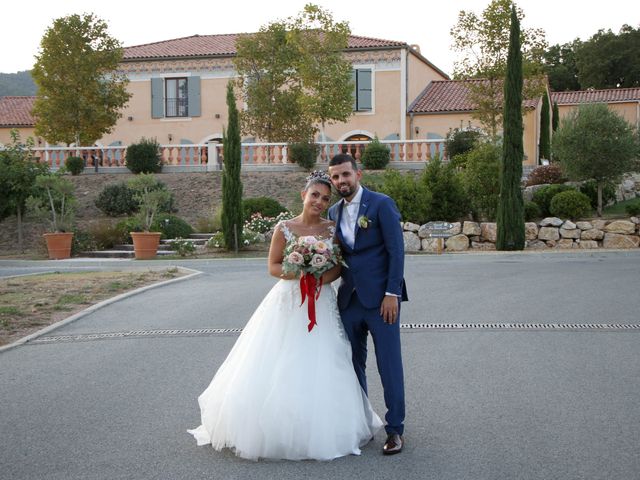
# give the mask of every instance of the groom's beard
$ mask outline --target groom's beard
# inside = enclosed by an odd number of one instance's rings
[[[338,195],[344,198],[346,198],[352,195],[356,192],[356,188],[352,187],[348,187],[347,189],[343,190],[339,188],[336,188]]]

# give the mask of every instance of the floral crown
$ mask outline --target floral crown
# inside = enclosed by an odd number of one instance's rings
[[[330,177],[326,172],[319,170],[315,170],[309,174],[306,178],[307,185],[319,182],[327,184],[331,187],[331,181]]]

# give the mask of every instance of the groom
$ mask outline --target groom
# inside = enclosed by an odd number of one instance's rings
[[[344,257],[348,267],[342,269],[342,278],[338,293],[338,304],[344,326],[352,347],[353,363],[359,382],[366,394],[367,390],[366,376],[367,336],[370,331],[374,344],[378,370],[381,378],[387,412],[385,417],[387,437],[383,449],[385,456],[402,452],[405,409],[403,372],[399,331],[400,302],[408,299],[403,277],[404,261],[404,245],[400,222],[400,215],[393,200],[385,195],[367,190],[359,184],[362,174],[353,158],[347,154],[338,154],[329,161],[329,174],[333,185],[342,198],[329,209],[329,218],[336,222],[336,234],[341,243]]]

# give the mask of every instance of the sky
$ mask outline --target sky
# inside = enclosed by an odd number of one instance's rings
[[[54,19],[72,14],[93,13],[108,23],[110,35],[120,40],[125,47],[194,35],[253,32],[272,21],[294,16],[310,1],[331,12],[335,21],[348,21],[352,34],[406,42],[419,45],[424,56],[443,71],[451,74],[457,54],[451,50],[450,30],[456,23],[460,10],[473,11],[479,14],[489,5],[489,0],[392,0],[387,2],[367,0],[211,0],[207,1],[143,0],[126,1],[118,0],[13,0],[2,6],[0,37],[0,73],[10,73],[31,69],[43,35]],[[617,33],[622,25],[626,23],[636,28],[640,27],[640,0],[518,0],[517,4],[525,12],[522,28],[543,28],[549,45],[566,43],[578,38],[585,41],[600,29],[610,29]]]

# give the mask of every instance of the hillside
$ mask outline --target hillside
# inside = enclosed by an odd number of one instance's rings
[[[32,96],[36,95],[36,86],[31,76],[30,71],[21,71],[23,72],[11,73],[0,73],[0,96]]]

